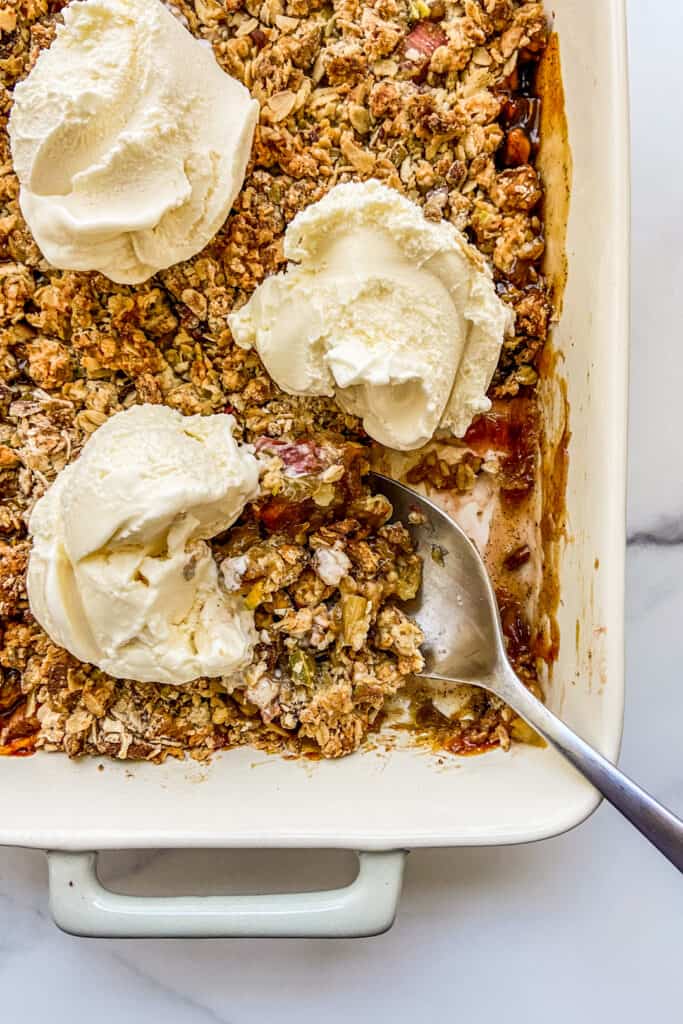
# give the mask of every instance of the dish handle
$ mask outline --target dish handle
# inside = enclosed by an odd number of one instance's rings
[[[169,897],[135,896],[112,893],[101,884],[97,873],[97,854],[93,852],[48,851],[50,906],[54,921],[63,931],[80,936],[117,938],[268,937],[359,937],[379,934],[389,929],[394,920],[401,891],[406,850],[358,851],[359,869],[357,877],[347,886],[326,891],[264,895],[177,896]]]

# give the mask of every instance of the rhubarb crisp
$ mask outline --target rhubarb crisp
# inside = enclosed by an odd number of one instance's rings
[[[22,218],[7,134],[13,91],[54,37],[64,4],[58,0],[14,0],[0,12],[0,754],[23,754],[37,749],[160,761],[169,755],[206,759],[216,750],[245,744],[281,754],[336,757],[352,752],[394,717],[408,723],[415,738],[460,754],[534,738],[529,729],[492,695],[464,687],[450,700],[412,679],[422,666],[420,632],[401,607],[420,589],[420,564],[406,529],[366,481],[370,466],[383,468],[429,494],[455,514],[483,551],[496,585],[510,656],[526,683],[539,695],[556,643],[547,604],[540,522],[539,456],[543,425],[536,385],[552,307],[543,275],[542,185],[536,168],[541,108],[534,84],[550,31],[543,4],[521,0],[184,0],[165,5],[191,33],[213,47],[218,63],[260,102],[260,117],[244,184],[222,229],[199,254],[135,286],[116,284],[99,273],[55,270],[43,257]],[[237,440],[254,446],[262,467],[261,490],[232,528],[210,541],[225,592],[242,594],[259,633],[252,662],[237,678],[199,679],[183,687],[116,680],[52,643],[30,615],[25,586],[29,513],[58,474],[109,417],[137,403],[164,404],[186,415],[233,414]],[[372,443],[357,420],[329,398],[295,397],[278,389],[253,350],[236,346],[227,319],[266,277],[284,269],[283,236],[294,216],[341,183],[375,179],[417,203],[431,222],[448,221],[464,232],[490,264],[498,296],[515,310],[515,333],[506,339],[489,391],[492,410],[475,418],[464,439],[441,438],[414,452],[397,454]]]

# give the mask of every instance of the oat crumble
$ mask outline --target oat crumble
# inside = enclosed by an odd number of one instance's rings
[[[136,287],[117,285],[100,274],[59,271],[46,264],[22,218],[6,130],[13,90],[53,38],[63,0],[14,0],[0,18],[0,754],[42,749],[160,760],[169,755],[207,758],[214,750],[246,743],[280,753],[335,757],[355,750],[381,721],[387,701],[421,665],[419,632],[400,607],[419,587],[419,566],[404,528],[392,522],[386,499],[371,496],[362,475],[375,455],[357,420],[328,399],[285,396],[265,373],[257,354],[234,345],[226,319],[267,275],[283,270],[282,237],[294,215],[340,182],[376,178],[419,203],[428,219],[452,221],[492,262],[498,293],[516,312],[516,335],[506,341],[489,393],[494,411],[477,419],[463,441],[429,445],[411,461],[406,479],[438,494],[470,494],[481,482],[491,483],[511,512],[534,499],[540,424],[534,390],[551,310],[539,263],[543,253],[542,184],[535,169],[540,105],[533,91],[533,70],[548,40],[544,5],[524,0],[335,0],[181,0],[166,5],[193,34],[210,42],[223,69],[244,83],[262,107],[244,187],[222,229],[202,253]],[[201,680],[182,688],[116,681],[52,644],[28,612],[24,581],[29,548],[25,530],[31,507],[105,419],[136,402],[164,403],[186,414],[234,413],[238,438],[256,445],[270,460],[261,497],[229,532],[212,543],[226,587],[244,592],[263,638],[244,680]],[[546,626],[525,613],[524,544],[512,543],[489,565],[497,585],[508,645],[517,669],[538,693],[539,664],[550,655]],[[458,753],[530,738],[520,720],[494,698],[478,690],[464,701],[462,715],[450,722],[426,702],[417,707],[417,731]]]

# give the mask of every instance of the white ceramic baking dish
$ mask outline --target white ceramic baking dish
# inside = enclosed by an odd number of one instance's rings
[[[341,761],[312,764],[265,757],[246,749],[221,755],[209,766],[173,762],[163,766],[108,763],[99,771],[96,758],[77,763],[52,755],[0,760],[0,844],[49,849],[52,910],[59,926],[84,935],[356,935],[378,933],[392,923],[400,893],[403,852],[411,847],[523,843],[556,835],[583,821],[598,804],[597,793],[550,750],[517,745],[509,752],[448,761],[440,766],[424,751],[365,752]],[[623,0],[554,0],[555,26],[559,35],[573,163],[573,189],[567,243],[569,274],[562,319],[554,335],[568,389],[571,431],[568,507],[570,540],[562,558],[561,651],[548,701],[569,723],[612,760],[617,756],[622,726],[624,517],[628,330],[628,107]],[[155,847],[265,847],[340,847],[361,851],[359,876],[349,888],[322,893],[270,896],[143,898],[108,893],[97,881],[94,850]]]

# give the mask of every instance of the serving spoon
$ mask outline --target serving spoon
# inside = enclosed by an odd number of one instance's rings
[[[421,677],[459,684],[465,683],[485,689],[498,696],[562,754],[589,782],[683,873],[683,822],[642,789],[575,733],[531,693],[515,673],[508,659],[494,590],[480,554],[456,522],[423,495],[378,473],[371,473],[372,489],[386,496],[392,503],[395,518],[402,521],[411,534],[423,564],[422,588],[416,599],[407,605],[407,611],[424,632],[425,640],[422,650],[426,662]]]

